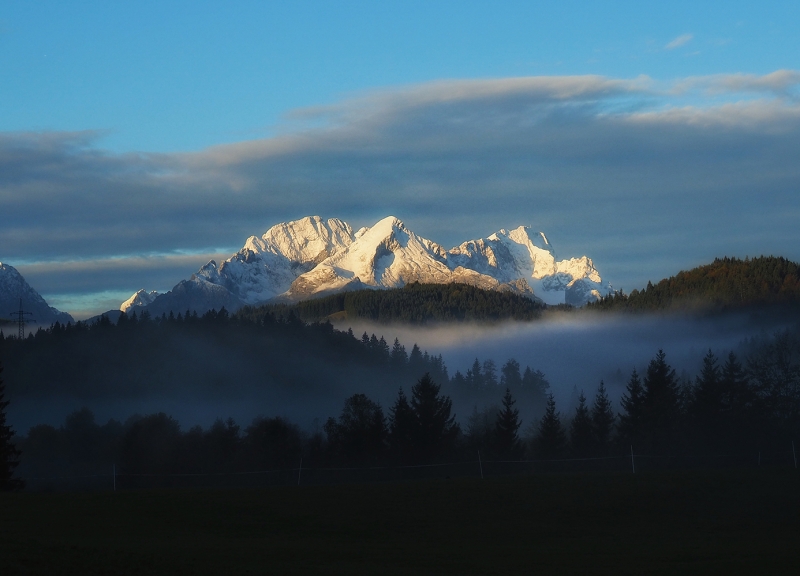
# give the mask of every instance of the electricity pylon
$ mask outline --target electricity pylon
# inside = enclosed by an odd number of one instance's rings
[[[10,312],[11,315],[17,317],[18,329],[18,338],[22,341],[25,337],[25,315],[32,315],[32,313],[23,310],[22,301],[20,297],[20,303],[19,310]]]

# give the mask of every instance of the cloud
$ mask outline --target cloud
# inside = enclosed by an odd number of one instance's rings
[[[687,44],[692,41],[694,37],[693,34],[688,33],[679,36],[674,39],[665,45],[665,49],[669,50],[673,50],[677,48],[681,47]]]
[[[800,72],[792,70],[779,70],[765,75],[741,74],[722,74],[699,77],[691,77],[676,82],[672,88],[673,92],[677,94],[695,90],[702,90],[711,95],[730,93],[766,93],[785,97],[793,95],[800,84]]]
[[[794,223],[800,215],[800,167],[795,160],[800,134],[800,110],[795,99],[785,96],[796,88],[799,72],[784,70],[765,75],[723,75],[658,82],[649,78],[617,79],[592,76],[443,81],[364,93],[342,102],[290,114],[294,127],[277,136],[181,154],[112,154],[96,146],[100,133],[0,133],[0,260],[28,266],[41,292],[56,294],[164,288],[188,276],[202,263],[164,254],[234,252],[248,238],[279,222],[311,214],[343,218],[356,227],[370,225],[387,214],[397,215],[418,233],[446,246],[525,223],[545,231],[562,257],[589,254],[609,281],[628,290],[722,255],[780,254],[799,260]]]

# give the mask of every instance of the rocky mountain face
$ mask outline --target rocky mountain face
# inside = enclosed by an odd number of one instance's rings
[[[23,309],[32,314],[25,317],[26,322],[40,325],[49,326],[57,321],[63,324],[74,321],[71,315],[60,311],[53,307],[49,306],[39,293],[34,290],[14,267],[0,262],[0,318],[11,319],[13,313],[19,310],[21,301]],[[4,332],[9,333],[10,328]]]
[[[412,232],[396,217],[387,217],[372,226],[354,232],[348,224],[337,219],[324,220],[316,216],[273,226],[262,237],[250,237],[241,250],[222,263],[209,262],[188,280],[184,280],[169,292],[153,297],[141,289],[120,307],[125,310],[146,309],[152,314],[173,311],[220,309],[221,305],[232,311],[243,305],[285,301],[292,302],[347,290],[397,288],[411,282],[434,283],[460,282],[486,289],[515,291],[550,305],[567,304],[579,306],[611,292],[611,286],[602,280],[591,259],[585,256],[557,261],[555,252],[545,235],[525,227],[499,231],[485,238],[471,240],[449,250]]]

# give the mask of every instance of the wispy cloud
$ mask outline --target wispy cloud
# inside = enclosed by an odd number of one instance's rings
[[[693,40],[694,36],[693,34],[688,33],[679,36],[675,38],[671,41],[665,45],[665,49],[672,50],[683,46],[687,44]]]
[[[700,90],[712,95],[717,95],[727,93],[745,95],[751,93],[770,94],[785,97],[794,95],[800,87],[800,71],[790,70],[778,70],[764,75],[744,74],[740,73],[732,74],[721,74],[687,78],[679,80],[672,85],[671,93],[680,94],[695,90]]]

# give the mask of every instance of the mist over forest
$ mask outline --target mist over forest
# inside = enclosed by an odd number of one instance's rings
[[[357,322],[303,322],[291,311],[277,315],[269,307],[160,316],[120,314],[115,324],[106,317],[92,323],[56,324],[22,339],[3,336],[0,347],[9,423],[19,431],[18,448],[26,455],[19,470],[38,489],[58,488],[48,478],[106,477],[108,462],[116,462],[129,483],[143,475],[157,483],[194,475],[238,475],[282,470],[285,477],[301,460],[318,471],[366,467],[448,465],[467,462],[482,453],[491,462],[560,461],[569,458],[615,466],[632,446],[653,458],[696,457],[705,452],[728,458],[787,460],[786,448],[800,424],[800,330],[793,307],[760,307],[722,313],[633,314],[579,310],[557,311],[530,322],[396,324]]]
[[[510,359],[543,374],[563,415],[573,411],[580,391],[591,398],[602,379],[616,408],[632,369],[642,372],[657,350],[663,350],[680,378],[690,382],[701,368],[703,357],[710,348],[720,359],[732,350],[745,359],[751,341],[797,325],[791,316],[761,310],[714,315],[680,314],[629,314],[566,312],[535,322],[443,323],[421,326],[340,321],[333,325],[278,322],[273,335],[227,318],[195,317],[196,327],[206,323],[208,329],[193,331],[191,321],[171,323],[152,319],[136,327],[121,323],[79,329],[68,335],[62,326],[40,331],[24,343],[29,353],[16,356],[20,343],[8,336],[0,352],[6,369],[9,421],[20,434],[37,424],[60,425],[67,415],[82,408],[90,409],[100,423],[112,418],[121,421],[133,415],[166,412],[187,427],[209,425],[221,417],[247,423],[257,416],[282,416],[310,430],[339,412],[344,398],[362,392],[387,407],[401,386],[407,391],[424,372],[430,371],[453,400],[456,419],[463,424],[473,409],[499,404],[502,392],[499,388],[500,368]],[[363,334],[376,337],[390,354],[395,338],[408,355],[415,345],[430,358],[441,358],[443,373],[430,363],[398,371],[358,347]],[[465,375],[477,358],[481,364],[492,360],[497,371],[498,391],[492,398],[452,389],[449,381],[458,372]],[[526,425],[540,418],[544,405],[519,402],[518,407]],[[117,334],[112,338],[87,338],[86,333],[104,330]],[[301,325],[307,327],[303,336],[288,336]],[[336,345],[350,350],[339,358]],[[46,349],[45,363],[36,359]]]
[[[583,390],[589,397],[603,379],[613,401],[617,402],[634,367],[641,373],[658,349],[664,350],[670,363],[680,376],[692,379],[701,367],[703,357],[710,348],[720,358],[730,351],[746,355],[749,340],[798,326],[796,317],[761,311],[737,312],[722,315],[672,314],[656,313],[644,315],[572,313],[553,315],[540,322],[506,322],[491,325],[464,324],[417,327],[405,325],[387,327],[364,322],[338,323],[339,328],[351,327],[355,333],[370,332],[398,338],[404,342],[416,342],[423,348],[441,353],[452,375],[457,369],[464,373],[476,359],[493,359],[499,366],[509,358],[515,358],[522,366],[529,365],[545,373],[557,402],[566,409],[574,407],[574,391]]]

